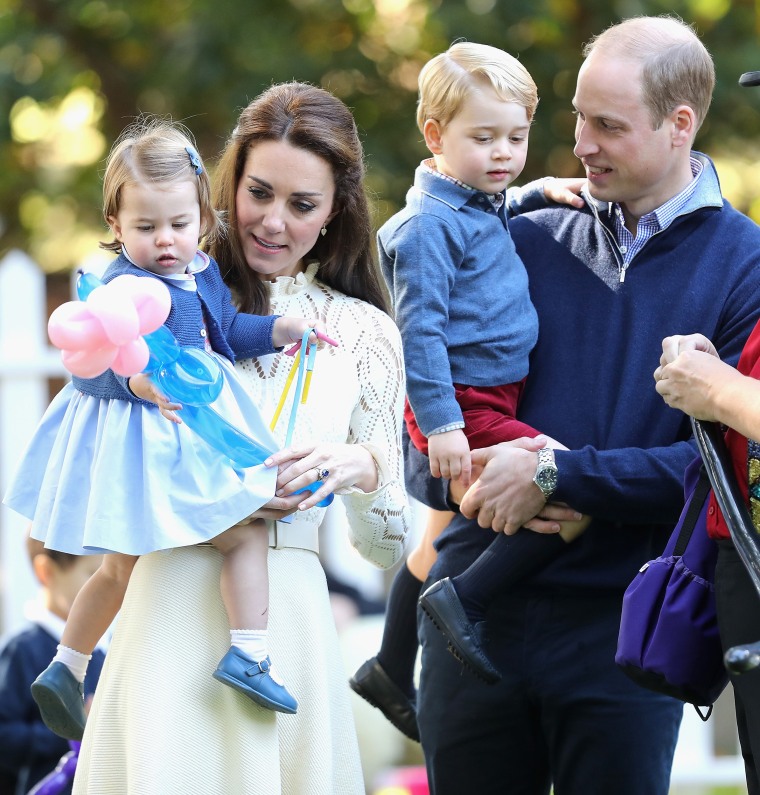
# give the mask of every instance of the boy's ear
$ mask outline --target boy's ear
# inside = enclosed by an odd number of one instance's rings
[[[35,575],[40,584],[44,587],[48,587],[52,578],[54,562],[48,555],[40,553],[34,556],[32,563],[32,567]]]
[[[439,155],[443,153],[442,138],[442,128],[438,121],[434,119],[427,119],[423,126],[423,134],[426,146],[433,155]]]

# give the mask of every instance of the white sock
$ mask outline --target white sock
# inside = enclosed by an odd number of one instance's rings
[[[255,661],[259,662],[268,656],[268,630],[234,630],[230,630],[231,644],[239,649],[249,657]],[[269,672],[273,680],[282,686],[282,681],[272,667]]]
[[[57,652],[52,662],[61,662],[67,667],[78,682],[83,683],[89,662],[93,655],[86,655],[66,646],[59,644],[57,647]]]
[[[268,635],[268,630],[254,630],[234,629],[230,630],[231,644],[239,649],[252,659],[256,661],[260,661],[266,658],[268,654],[268,645],[267,641]]]

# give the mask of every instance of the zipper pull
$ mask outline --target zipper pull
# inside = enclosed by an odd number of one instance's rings
[[[621,284],[624,283],[626,274],[627,266],[623,265],[625,266],[621,267],[620,274],[620,280],[619,280]]]

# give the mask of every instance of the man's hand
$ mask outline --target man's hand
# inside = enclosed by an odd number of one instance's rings
[[[537,451],[545,445],[546,439],[541,437],[523,438],[472,452],[473,473],[480,475],[461,500],[460,511],[468,518],[477,518],[479,526],[512,535],[527,522],[537,516],[544,508],[546,501],[541,491],[533,481],[538,461]],[[554,529],[541,532],[559,532],[559,524]]]

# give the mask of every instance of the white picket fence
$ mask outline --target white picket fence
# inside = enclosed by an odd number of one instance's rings
[[[44,274],[24,252],[11,251],[0,262],[0,494],[4,493],[16,464],[48,403],[48,378],[66,376],[58,351],[49,345],[46,332],[46,294]],[[724,785],[740,785],[744,783],[743,765],[731,736],[729,754],[716,755],[715,718],[703,724],[689,706],[685,712],[673,773],[674,790]],[[23,540],[27,522],[4,506],[0,506],[0,634],[10,631],[22,624],[24,607],[36,591]]]

